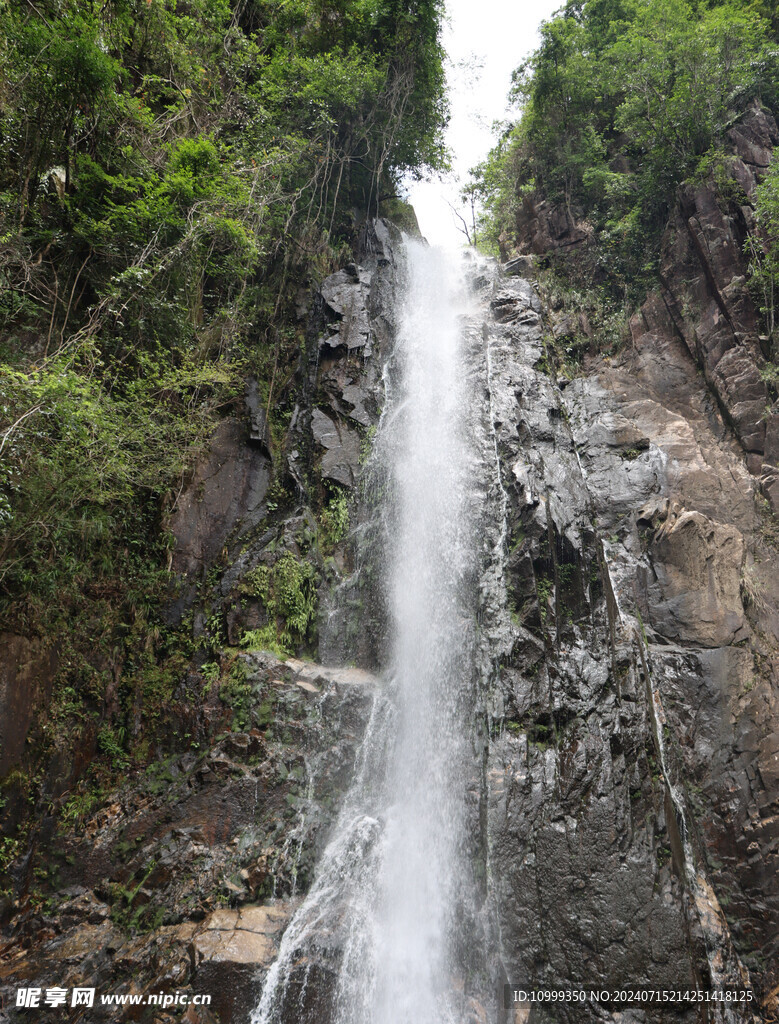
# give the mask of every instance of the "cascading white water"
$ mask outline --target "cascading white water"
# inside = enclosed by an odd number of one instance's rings
[[[392,674],[397,684],[398,728],[389,777],[382,872],[376,918],[376,1003],[374,1017],[377,1023],[441,1021],[442,996],[455,966],[450,960],[458,886],[465,874],[462,852],[465,783],[470,748],[467,716],[472,713],[473,635],[473,522],[467,499],[468,450],[466,404],[457,302],[437,254],[418,245],[410,247],[410,284],[399,342],[401,359],[402,412],[382,439],[393,478],[388,570],[393,628]]]
[[[385,540],[383,559],[391,644],[384,691],[377,696],[354,779],[310,891],[285,933],[279,956],[269,974],[252,1024],[275,1024],[282,1020],[327,1020],[335,1024],[435,1024],[460,1020],[454,976],[462,969],[462,923],[473,887],[472,868],[465,852],[468,784],[473,774],[477,619],[479,597],[476,535],[472,478],[480,457],[469,401],[461,315],[467,310],[468,295],[455,260],[414,241],[407,244],[407,284],[399,333],[389,366],[387,402],[373,449],[385,484],[381,510]],[[324,982],[312,965],[325,961],[337,976],[322,1017],[322,998],[311,991]]]

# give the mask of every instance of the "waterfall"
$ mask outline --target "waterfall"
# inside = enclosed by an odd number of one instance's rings
[[[468,384],[469,373],[487,375],[480,330],[466,331],[469,295],[461,261],[416,242],[406,243],[406,284],[398,333],[387,371],[387,398],[371,458],[383,482],[380,508],[384,597],[389,612],[390,652],[351,786],[309,892],[286,931],[278,957],[267,978],[252,1024],[332,1020],[333,1024],[435,1024],[460,1020],[469,958],[473,961],[473,858],[467,848],[474,830],[474,768],[479,666],[479,581],[485,543],[476,526],[482,512],[485,465],[494,474],[494,441],[485,428],[480,389]]]
[[[399,342],[402,413],[382,439],[393,485],[389,519],[388,581],[393,628],[392,675],[397,684],[398,730],[389,776],[384,852],[377,919],[376,1022],[433,1021],[441,1018],[439,989],[445,991],[447,975],[453,972],[448,939],[452,932],[457,886],[465,873],[461,860],[464,817],[463,796],[469,752],[467,718],[472,703],[473,611],[469,585],[473,560],[473,523],[467,495],[467,446],[463,362],[455,301],[438,255],[417,245],[410,247],[410,284]]]

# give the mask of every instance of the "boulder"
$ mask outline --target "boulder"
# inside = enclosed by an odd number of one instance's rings
[[[237,910],[219,909],[208,916],[193,937],[191,945],[195,965],[199,974],[206,973],[207,965],[223,965],[221,969],[229,974],[229,965],[253,965],[257,967],[268,967],[275,959],[281,934],[289,918],[290,910],[288,905],[246,905]]]

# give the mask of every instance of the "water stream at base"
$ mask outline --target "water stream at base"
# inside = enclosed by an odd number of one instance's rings
[[[345,1024],[441,1024],[459,1021],[464,955],[474,918],[474,876],[468,847],[473,811],[475,726],[480,656],[478,634],[481,564],[485,542],[477,525],[480,501],[473,488],[489,460],[489,441],[471,404],[482,400],[482,390],[470,384],[463,315],[468,313],[469,291],[462,279],[462,261],[412,241],[406,246],[406,288],[398,337],[387,368],[387,400],[372,454],[382,479],[383,574],[392,637],[383,690],[377,695],[351,786],[309,892],[286,931],[278,957],[269,973],[251,1024],[314,1020]]]

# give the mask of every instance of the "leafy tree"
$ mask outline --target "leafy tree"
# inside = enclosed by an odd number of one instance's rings
[[[774,162],[760,185],[756,188],[754,198],[756,219],[759,232],[747,239],[746,249],[750,262],[749,266],[751,278],[750,283],[765,321],[771,346],[770,355],[773,364],[779,360],[779,347],[777,343],[777,298],[779,294],[779,164]],[[776,366],[771,368],[775,375]]]
[[[99,661],[120,662],[140,702],[166,649],[156,610],[167,589],[171,539],[165,525],[188,469],[202,452],[220,417],[239,403],[247,374],[258,378],[272,422],[282,422],[302,338],[292,312],[298,287],[349,259],[361,217],[376,212],[381,196],[393,193],[403,175],[444,163],[442,132],[447,117],[440,41],[442,0],[120,0],[0,0],[0,141],[5,156],[0,176],[0,626],[45,637],[62,651],[67,691],[90,703],[90,714],[113,715]],[[107,724],[101,735],[128,735]]]
[[[618,291],[633,290],[635,298],[655,266],[660,236],[678,185],[723,145],[725,133],[755,97],[776,103],[776,27],[765,4],[690,0],[569,0],[560,13],[542,26],[540,48],[515,72],[512,96],[523,108],[518,122],[507,129],[487,161],[474,170],[474,180],[485,202],[484,235],[494,240],[514,234],[514,218],[523,199],[530,194],[564,206],[576,216],[588,219],[596,232],[596,259]]]

